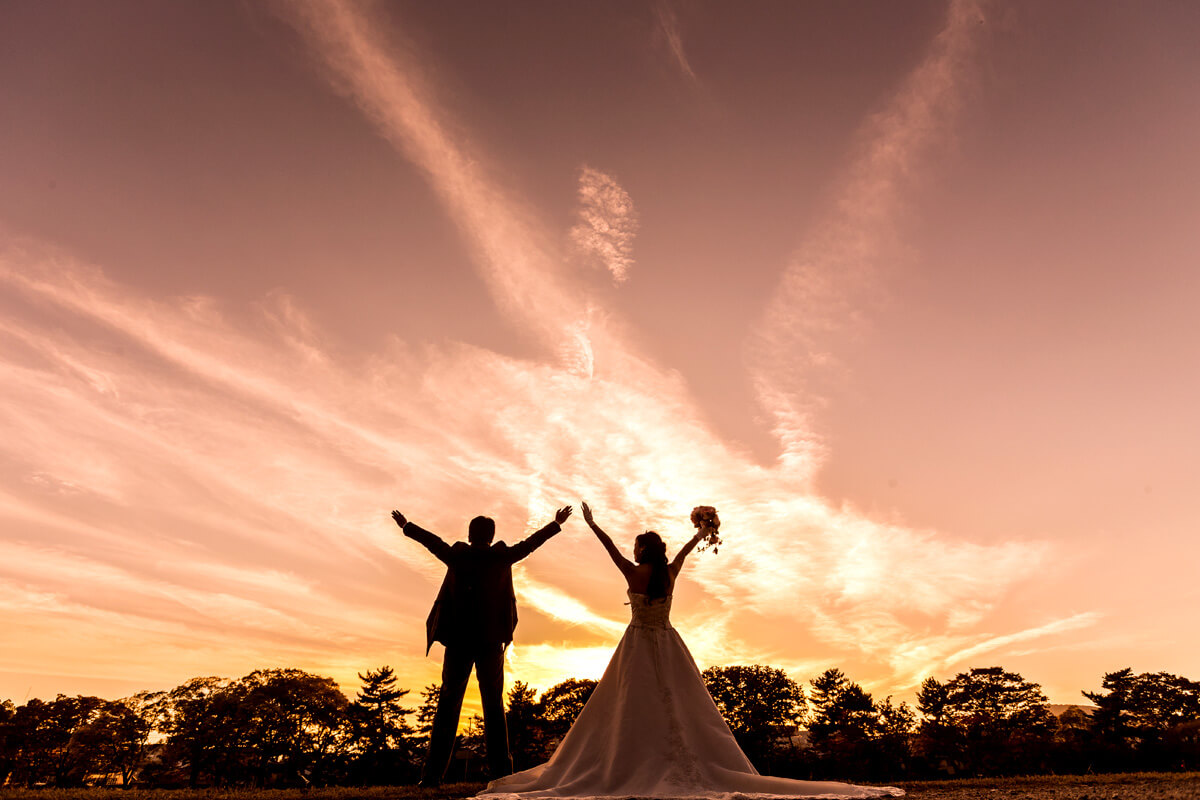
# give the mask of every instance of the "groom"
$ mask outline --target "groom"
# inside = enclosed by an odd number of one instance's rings
[[[468,543],[449,543],[407,520],[401,512],[393,510],[392,517],[406,536],[419,542],[447,566],[447,573],[427,621],[427,653],[435,640],[445,645],[441,687],[420,786],[438,786],[449,763],[465,690],[474,666],[480,690],[489,770],[493,779],[513,772],[503,704],[503,660],[505,648],[512,640],[517,617],[511,567],[558,533],[572,512],[571,505],[557,510],[554,521],[511,548],[503,542],[492,544],[496,525],[490,517],[478,516],[469,522]]]

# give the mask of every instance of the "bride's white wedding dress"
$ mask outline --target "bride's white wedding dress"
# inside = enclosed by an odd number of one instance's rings
[[[760,775],[741,750],[707,690],[693,658],[669,619],[671,597],[654,600],[630,591],[632,619],[596,689],[548,762],[491,782],[480,796],[502,798],[705,798],[863,798],[904,795],[902,790],[891,787],[867,787],[843,783],[802,781]]]

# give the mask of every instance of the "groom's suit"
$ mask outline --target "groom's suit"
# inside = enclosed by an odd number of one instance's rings
[[[489,768],[494,778],[513,772],[503,705],[503,657],[505,648],[512,640],[517,618],[511,567],[562,530],[559,523],[553,522],[512,547],[502,542],[487,544],[457,542],[452,545],[409,521],[403,527],[403,534],[420,543],[447,566],[447,572],[427,621],[427,652],[435,640],[445,645],[441,688],[422,779],[438,783],[448,767],[464,694],[473,666],[476,672],[481,696]]]

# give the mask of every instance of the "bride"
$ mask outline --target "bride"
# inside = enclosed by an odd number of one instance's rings
[[[650,530],[636,537],[632,562],[623,556],[608,535],[595,522],[590,508],[583,502],[582,515],[627,581],[632,619],[595,691],[549,760],[539,766],[492,781],[479,797],[513,800],[528,798],[714,798],[718,797],[859,798],[904,795],[902,790],[891,787],[866,787],[842,783],[801,781],[760,775],[741,750],[707,690],[691,654],[669,620],[673,586],[688,554],[705,538],[715,539],[715,529],[703,526],[669,563],[662,538]]]

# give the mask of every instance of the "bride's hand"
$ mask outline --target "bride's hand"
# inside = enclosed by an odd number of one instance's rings
[[[593,518],[591,509],[586,502],[582,502],[581,507],[582,513],[585,521],[589,526],[593,524]]]

